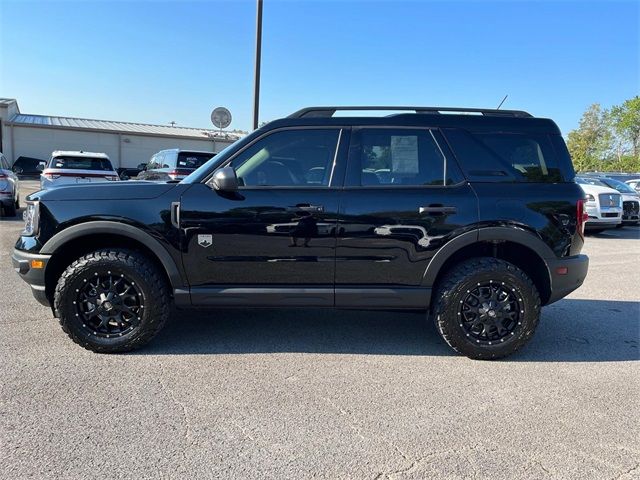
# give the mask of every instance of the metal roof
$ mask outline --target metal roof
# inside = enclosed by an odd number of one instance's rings
[[[73,129],[89,129],[89,130],[130,134],[139,134],[182,137],[188,137],[198,139],[215,139],[236,141],[242,134],[211,129],[196,128],[149,124],[102,120],[67,117],[24,114],[18,113],[5,123],[20,126],[47,127]]]
[[[12,104],[17,103],[15,99],[5,98],[0,98],[0,106],[4,106]]]
[[[105,153],[92,152],[82,151],[67,151],[57,150],[52,152],[51,156],[55,158],[55,157],[64,156],[84,158],[84,157],[93,158],[101,158],[110,159]]]

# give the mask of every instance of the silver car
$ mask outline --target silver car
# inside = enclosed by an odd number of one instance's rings
[[[0,152],[0,213],[6,216],[16,216],[19,206],[19,181],[17,176],[11,169],[8,161],[4,155]]]

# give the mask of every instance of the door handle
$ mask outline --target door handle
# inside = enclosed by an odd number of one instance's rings
[[[419,207],[419,213],[421,214],[425,213],[430,214],[453,214],[457,213],[457,207],[453,206],[433,205]]]
[[[295,208],[302,211],[313,212],[324,212],[324,206],[320,205],[313,205],[306,203],[300,203],[295,206]]]
[[[171,223],[174,227],[179,228],[180,228],[180,202],[172,202],[171,204],[170,215]]]

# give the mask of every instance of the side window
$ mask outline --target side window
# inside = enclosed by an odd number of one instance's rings
[[[166,151],[163,155],[159,168],[176,168],[176,166],[177,152],[173,151]]]
[[[156,168],[157,164],[157,159],[159,154],[154,154],[149,161],[146,168],[149,170]]]
[[[536,134],[473,132],[457,129],[447,129],[445,133],[468,178],[473,181],[488,182],[563,182],[563,175],[559,168],[557,155],[548,135]]]
[[[447,160],[432,131],[428,129],[412,129],[362,128],[352,133],[352,146],[349,157],[350,167],[349,184],[365,186],[381,185],[428,186],[440,186],[457,182],[449,173],[445,183],[445,173],[447,166]]]
[[[538,135],[482,133],[478,133],[474,135],[481,140],[489,149],[502,159],[523,177],[524,181],[535,182],[558,182],[563,180],[559,171],[552,147],[547,136]]]
[[[328,186],[339,137],[340,129],[293,129],[273,133],[259,140],[232,161],[232,165],[236,170],[241,185],[248,186]]]

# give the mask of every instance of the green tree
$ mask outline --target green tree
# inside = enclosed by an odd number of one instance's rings
[[[602,169],[602,163],[608,156],[612,143],[612,137],[608,119],[608,112],[597,103],[590,106],[583,114],[579,123],[579,128],[568,133],[567,145],[572,157],[575,169],[579,171]]]
[[[629,150],[637,161],[640,157],[640,96],[636,96],[627,100],[621,105],[613,106],[609,113],[609,121],[615,137],[618,160],[621,161],[625,153]]]

